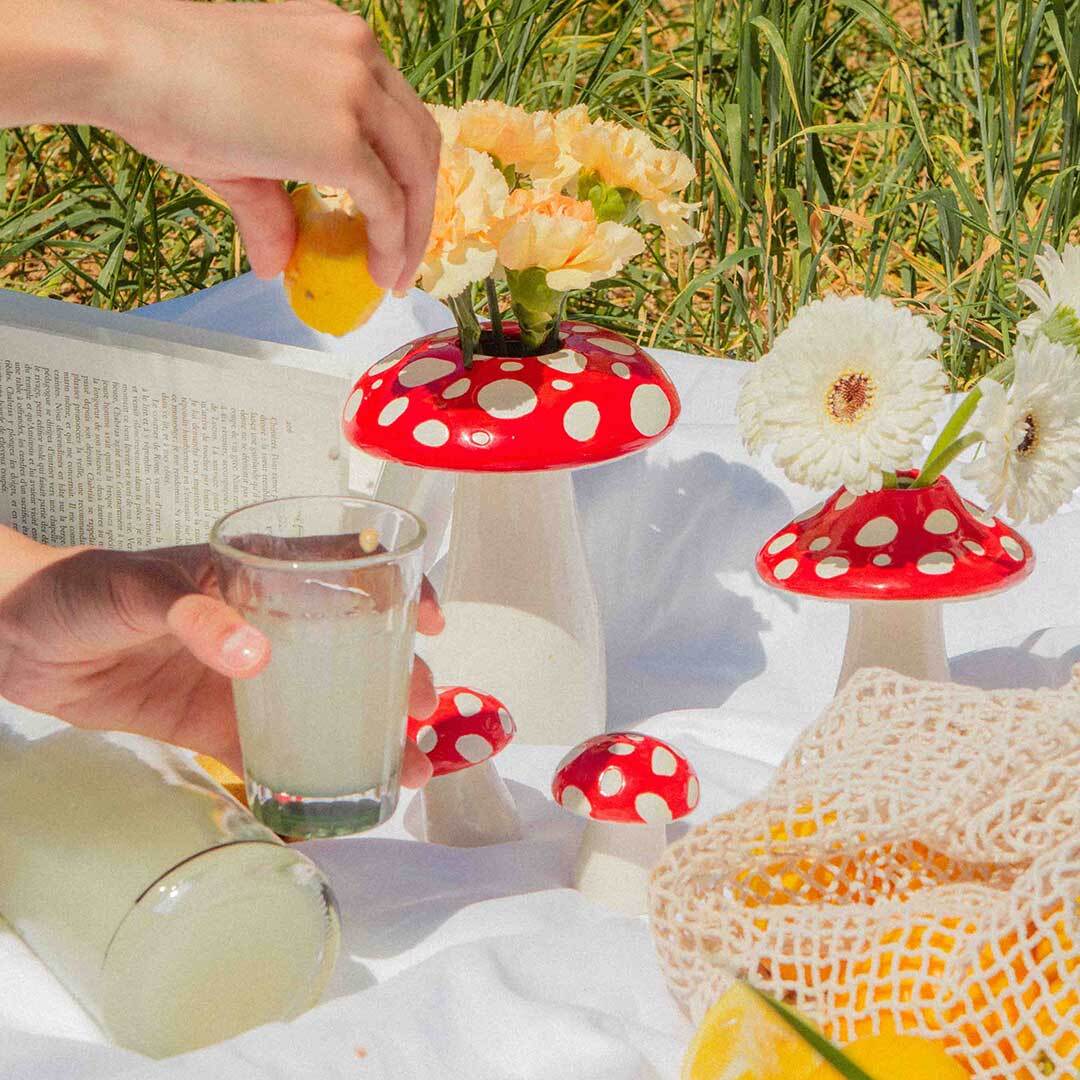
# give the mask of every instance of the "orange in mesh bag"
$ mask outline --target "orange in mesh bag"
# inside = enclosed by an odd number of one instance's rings
[[[651,917],[658,953],[671,989],[697,1022],[735,977],[745,977],[815,1019],[829,1036],[843,1043],[870,1033],[897,1032],[942,1039],[971,1074],[984,1080],[1032,1080],[1080,1077],[1080,668],[1061,690],[988,692],[954,685],[921,683],[881,670],[857,675],[788,756],[763,796],[694,830],[668,849],[652,880]]]

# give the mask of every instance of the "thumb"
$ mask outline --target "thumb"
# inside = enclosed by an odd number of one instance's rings
[[[255,675],[265,667],[270,658],[270,642],[261,632],[247,623],[223,601],[202,594],[190,593],[174,601],[167,614],[165,622],[173,634],[199,660],[213,670],[229,678],[246,678]]]
[[[243,240],[252,270],[261,278],[272,278],[284,269],[295,246],[297,230],[295,216],[289,196],[280,182],[266,179],[241,179],[237,180],[206,180],[207,184],[228,203]]]
[[[170,632],[204,664],[231,678],[255,675],[269,660],[270,647],[267,639],[224,602],[201,592],[189,569],[176,560],[158,555],[88,549],[54,563],[10,598],[13,615],[36,641],[37,650],[45,659],[66,661],[96,658],[142,645]]]

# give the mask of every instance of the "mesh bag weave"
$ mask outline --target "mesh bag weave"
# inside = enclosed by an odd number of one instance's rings
[[[1069,686],[1057,690],[988,692],[956,685],[921,683],[881,670],[860,672],[792,750],[762,797],[695,829],[669,848],[652,878],[652,931],[668,984],[696,1022],[737,976],[748,980],[805,1012],[841,1044],[866,1034],[892,1031],[944,1039],[951,1053],[977,1078],[1080,1078],[1080,666]]]

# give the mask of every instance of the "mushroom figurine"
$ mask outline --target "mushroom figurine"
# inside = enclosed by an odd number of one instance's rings
[[[658,738],[634,732],[605,734],[591,738],[572,750],[558,765],[551,787],[555,803],[588,819],[579,850],[574,879],[575,888],[593,900],[627,914],[645,914],[647,907],[649,877],[666,846],[666,825],[692,811],[698,804],[700,789],[696,772],[683,754]]]
[[[757,569],[765,583],[781,590],[850,604],[849,629],[839,682],[842,687],[857,669],[881,666],[922,680],[946,681],[950,678],[943,633],[942,604],[1001,591],[1023,580],[1033,571],[1034,554],[1026,539],[985,510],[963,499],[943,476],[927,488],[899,487],[856,496],[842,489],[824,503],[801,515],[767,541],[757,556]]]
[[[521,824],[514,800],[491,760],[506,747],[515,734],[515,724],[508,711],[496,697],[460,686],[439,688],[436,712],[422,722],[409,717],[408,734],[433,765],[433,775],[420,794],[425,838],[428,842],[459,847],[474,847],[521,839]]]
[[[372,455],[417,468],[455,471],[457,477],[446,580],[440,592],[446,630],[423,644],[424,655],[440,680],[488,687],[513,710],[523,742],[570,745],[606,727],[606,670],[599,612],[587,567],[570,476],[572,470],[633,454],[666,435],[681,410],[675,389],[659,365],[626,338],[587,323],[571,322],[562,327],[561,350],[540,356],[477,356],[466,369],[455,330],[427,337],[375,364],[356,384],[344,411],[344,431],[351,444]],[[511,352],[519,336],[512,323],[504,329]]]

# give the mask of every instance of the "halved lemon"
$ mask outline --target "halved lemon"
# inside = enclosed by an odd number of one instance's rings
[[[683,1062],[682,1080],[806,1080],[822,1061],[818,1053],[793,1030],[756,995],[744,985],[737,983],[714,1004],[703,1020]]]
[[[363,216],[356,210],[347,194],[343,193],[325,198],[312,185],[303,185],[293,191],[291,198],[298,222],[297,242],[284,273],[285,287],[292,310],[305,324],[321,332],[341,336],[355,330],[369,319],[384,298],[385,291],[375,283],[368,270],[368,238]]]

